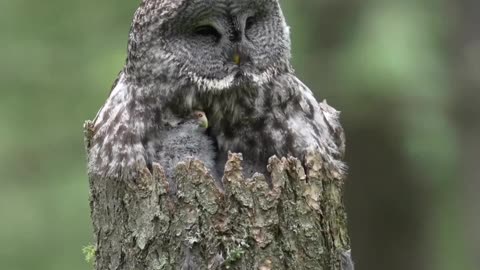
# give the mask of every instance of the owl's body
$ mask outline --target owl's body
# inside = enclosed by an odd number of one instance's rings
[[[135,14],[129,41],[127,62],[109,98],[99,113],[95,122],[95,131],[89,157],[90,173],[119,178],[135,178],[137,170],[158,161],[159,156],[148,155],[147,148],[164,149],[163,141],[158,139],[166,124],[170,124],[197,109],[205,111],[210,123],[209,134],[218,147],[216,164],[221,172],[228,151],[243,153],[246,170],[249,175],[255,171],[265,172],[268,158],[273,155],[282,156],[291,155],[301,158],[309,151],[318,150],[331,169],[343,174],[343,135],[338,119],[338,113],[325,103],[319,104],[311,92],[294,74],[290,64],[290,46],[289,31],[277,0],[180,0],[176,1],[160,0],[145,0]]]
[[[192,97],[181,95],[187,97],[184,102],[192,102],[192,104],[185,104],[179,99],[175,104],[176,108],[203,107],[209,117],[211,124],[210,135],[216,139],[218,147],[217,169],[222,171],[229,151],[242,153],[244,158],[244,171],[249,178],[254,172],[266,173],[266,167],[269,157],[276,155],[280,157],[290,155],[302,158],[307,151],[319,150],[321,153],[325,153],[324,159],[335,170],[342,174],[344,166],[341,160],[343,153],[343,132],[338,120],[338,112],[325,103],[318,103],[310,90],[291,73],[286,73],[275,77],[273,82],[259,86],[236,87],[222,93],[210,92],[192,92]]]
[[[165,125],[163,129],[157,133],[151,135],[146,145],[147,159],[160,164],[164,169],[167,179],[170,180],[171,191],[174,193],[176,189],[175,184],[172,180],[174,176],[176,166],[180,162],[189,159],[196,159],[202,161],[213,177],[218,178],[215,167],[216,155],[216,150],[213,141],[206,133],[206,127],[202,127],[198,119],[192,116],[185,119],[178,119],[179,123],[172,123]]]

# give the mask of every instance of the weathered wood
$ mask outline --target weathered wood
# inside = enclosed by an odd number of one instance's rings
[[[134,182],[128,182],[117,179],[101,179],[90,175],[90,202],[96,248],[95,269],[100,270],[113,269],[256,269],[340,269],[342,253],[349,249],[349,240],[346,227],[346,215],[342,200],[343,179],[340,175],[330,172],[319,154],[313,153],[305,157],[306,171],[298,159],[293,157],[283,158],[272,157],[269,161],[268,169],[271,181],[270,186],[263,175],[257,174],[250,179],[245,179],[242,174],[242,154],[230,154],[225,168],[223,192],[217,188],[214,180],[199,160],[189,160],[179,163],[176,169],[175,180],[178,185],[177,197],[168,193],[168,182],[160,165],[154,164],[152,170],[142,169],[141,177]],[[91,135],[89,121],[85,126],[87,152]]]

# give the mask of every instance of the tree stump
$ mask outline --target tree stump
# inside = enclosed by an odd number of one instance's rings
[[[152,170],[145,169],[143,174],[133,182],[90,176],[90,203],[95,245],[95,270],[124,270],[211,269],[256,269],[260,270],[305,269],[346,269],[341,266],[342,257],[349,248],[349,238],[347,233],[345,208],[342,200],[343,176],[329,170],[319,153],[310,153],[305,158],[305,169],[299,160],[293,157],[281,158],[271,157],[268,166],[270,185],[262,174],[256,174],[249,180],[242,175],[242,155],[231,153],[226,164],[223,178],[224,190],[220,190],[201,161],[187,160],[178,164],[174,179],[178,185],[177,196],[168,193],[169,187],[162,166],[154,164]],[[87,151],[91,137],[91,122],[86,122],[85,127]]]

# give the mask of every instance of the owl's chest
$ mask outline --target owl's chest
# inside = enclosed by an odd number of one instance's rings
[[[228,128],[235,125],[238,129],[241,124],[249,121],[247,120],[254,117],[262,112],[261,106],[258,106],[259,94],[258,89],[250,88],[236,88],[223,91],[219,93],[199,93],[194,99],[199,103],[198,106],[202,110],[206,112],[209,121],[212,126],[218,126],[218,128]]]

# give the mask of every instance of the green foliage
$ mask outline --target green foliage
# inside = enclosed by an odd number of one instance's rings
[[[244,247],[239,246],[239,247],[229,251],[225,260],[224,264],[226,268],[226,269],[230,269],[235,263],[236,262],[240,260],[241,258],[245,253],[246,252]]]
[[[91,245],[86,246],[82,248],[82,251],[85,257],[85,261],[90,264],[93,264],[95,261],[95,257],[97,250],[96,246],[91,244]]]

